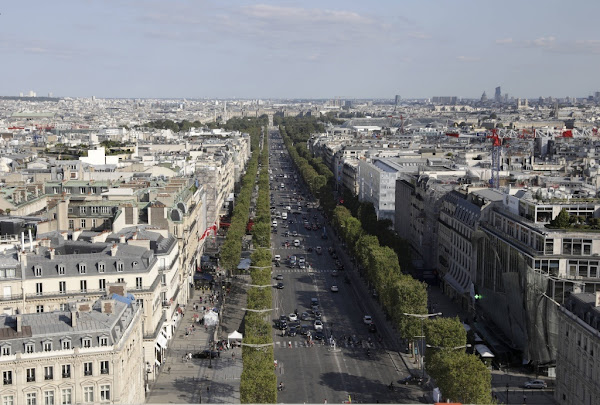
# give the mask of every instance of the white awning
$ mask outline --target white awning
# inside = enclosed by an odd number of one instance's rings
[[[483,358],[493,358],[495,357],[492,353],[490,349],[485,345],[481,344],[478,344],[474,346],[479,355]]]
[[[167,348],[167,338],[161,333],[159,333],[157,337],[156,344],[156,345],[165,349]]]

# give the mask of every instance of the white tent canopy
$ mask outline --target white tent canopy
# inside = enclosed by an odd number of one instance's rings
[[[204,314],[204,324],[207,326],[214,326],[218,324],[218,316],[217,312],[209,311]]]
[[[240,340],[240,342],[243,338],[243,336],[241,333],[236,330],[235,331],[228,335],[228,344],[230,340]]]

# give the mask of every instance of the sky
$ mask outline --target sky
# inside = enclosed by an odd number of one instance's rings
[[[597,18],[600,13],[600,0],[323,0],[319,1],[169,0],[35,0],[10,0],[0,3],[0,95],[8,96],[35,91],[38,96],[124,98],[341,98],[345,99],[392,98],[397,94],[404,98],[426,98],[436,96],[480,97],[484,90],[491,97],[497,85],[512,97],[585,97],[600,90],[600,34]]]

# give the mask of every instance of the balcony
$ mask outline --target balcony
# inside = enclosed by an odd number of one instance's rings
[[[101,370],[101,374],[109,374],[109,369],[107,368],[102,368]]]
[[[92,376],[92,371],[90,370],[84,370],[84,376]]]
[[[62,373],[62,378],[71,378],[71,373],[69,372],[67,373]]]
[[[35,376],[27,376],[26,381],[29,382],[35,382]]]
[[[7,378],[3,379],[3,384],[6,385],[12,385],[12,378]]]
[[[51,374],[47,374],[49,375],[45,375],[45,379],[46,381],[51,380],[53,380],[53,375]]]

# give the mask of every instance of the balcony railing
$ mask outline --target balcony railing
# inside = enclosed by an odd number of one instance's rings
[[[53,375],[51,374],[47,374],[49,375],[45,375],[45,380],[53,380]]]
[[[71,378],[71,374],[70,372],[68,373],[62,373],[62,378]]]
[[[27,376],[26,381],[29,382],[35,382],[35,376]]]

